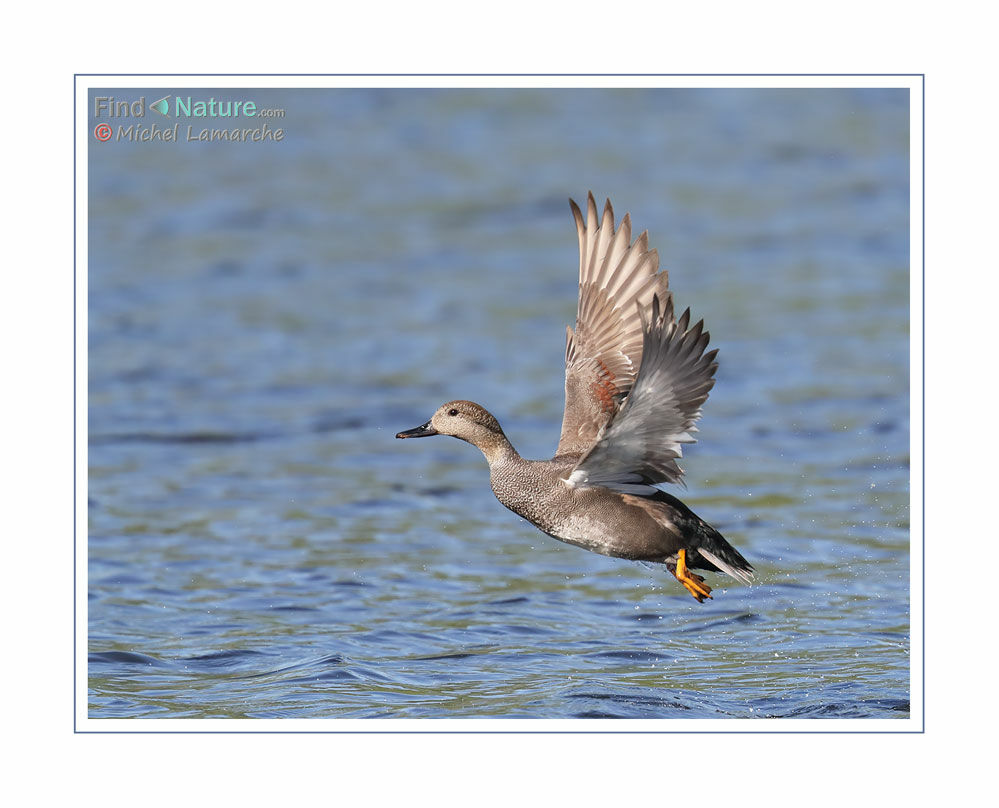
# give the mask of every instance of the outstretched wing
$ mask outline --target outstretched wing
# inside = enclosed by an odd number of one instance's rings
[[[653,494],[657,483],[682,483],[682,470],[676,462],[682,455],[682,444],[696,442],[692,436],[703,405],[714,383],[717,349],[705,353],[710,334],[703,331],[703,320],[689,329],[689,308],[678,320],[674,319],[671,295],[662,302],[657,294],[651,305],[651,321],[645,320],[645,309],[640,310],[644,334],[641,366],[632,390],[620,410],[604,430],[592,449],[583,456],[568,478],[569,484],[602,486],[630,494]]]
[[[561,436],[556,455],[581,454],[592,447],[601,430],[616,413],[635,382],[642,359],[643,345],[641,311],[647,311],[654,295],[668,296],[668,273],[658,273],[659,260],[657,250],[649,250],[647,232],[643,232],[632,244],[630,215],[626,214],[615,231],[613,209],[608,199],[599,222],[594,196],[589,193],[585,218],[574,200],[570,202],[578,233],[580,260],[578,309],[575,330],[567,327],[565,407]]]

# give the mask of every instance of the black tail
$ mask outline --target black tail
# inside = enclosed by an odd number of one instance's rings
[[[754,571],[750,563],[716,530],[691,511],[684,503],[665,492],[661,491],[649,498],[667,503],[677,512],[673,516],[678,523],[688,550],[687,567],[725,573],[736,579],[746,583],[751,583]]]

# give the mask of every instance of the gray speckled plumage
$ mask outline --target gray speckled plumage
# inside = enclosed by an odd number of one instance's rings
[[[709,337],[701,322],[691,327],[689,310],[676,319],[666,272],[658,273],[658,254],[649,248],[646,233],[631,243],[628,215],[616,231],[609,200],[599,221],[592,193],[588,195],[586,218],[571,200],[580,249],[580,293],[575,330],[569,328],[566,353],[566,401],[562,433],[554,459],[537,461],[520,458],[493,415],[474,402],[458,400],[443,404],[426,424],[396,435],[401,438],[448,434],[480,447],[489,464],[491,486],[499,502],[556,539],[605,555],[665,564],[699,601],[711,596],[702,578],[684,572],[686,567],[722,572],[749,583],[753,568],[722,536],[675,498],[655,486],[664,483],[682,483],[682,471],[677,464],[682,444],[695,442],[692,434],[714,380],[716,350],[706,351]]]

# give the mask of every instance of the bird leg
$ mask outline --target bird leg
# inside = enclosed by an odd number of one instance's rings
[[[686,549],[680,549],[678,553],[678,557],[675,570],[672,572],[678,580],[691,594],[698,602],[703,602],[705,597],[712,599],[710,595],[711,587],[704,583],[704,578],[689,571],[686,565]]]

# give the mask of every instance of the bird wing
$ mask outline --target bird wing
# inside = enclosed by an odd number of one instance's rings
[[[645,309],[639,310],[643,331],[643,349],[640,369],[631,391],[620,409],[604,428],[592,447],[580,460],[568,478],[569,485],[602,486],[625,493],[644,495],[654,494],[657,482],[682,483],[682,470],[675,461],[682,456],[682,444],[696,442],[693,437],[702,407],[714,383],[717,349],[705,353],[710,335],[703,330],[703,320],[689,328],[689,308],[678,320],[674,318],[671,294],[662,301],[657,293],[652,300],[650,320],[646,320]]]
[[[575,329],[567,327],[565,405],[561,436],[556,455],[582,454],[592,447],[602,429],[615,415],[634,384],[642,361],[643,341],[641,311],[647,311],[654,295],[668,296],[668,273],[659,271],[658,251],[649,249],[647,232],[643,232],[632,244],[630,215],[626,214],[615,231],[613,209],[608,199],[599,221],[594,196],[589,193],[585,218],[574,201],[569,200],[577,229],[580,259],[578,308]]]

